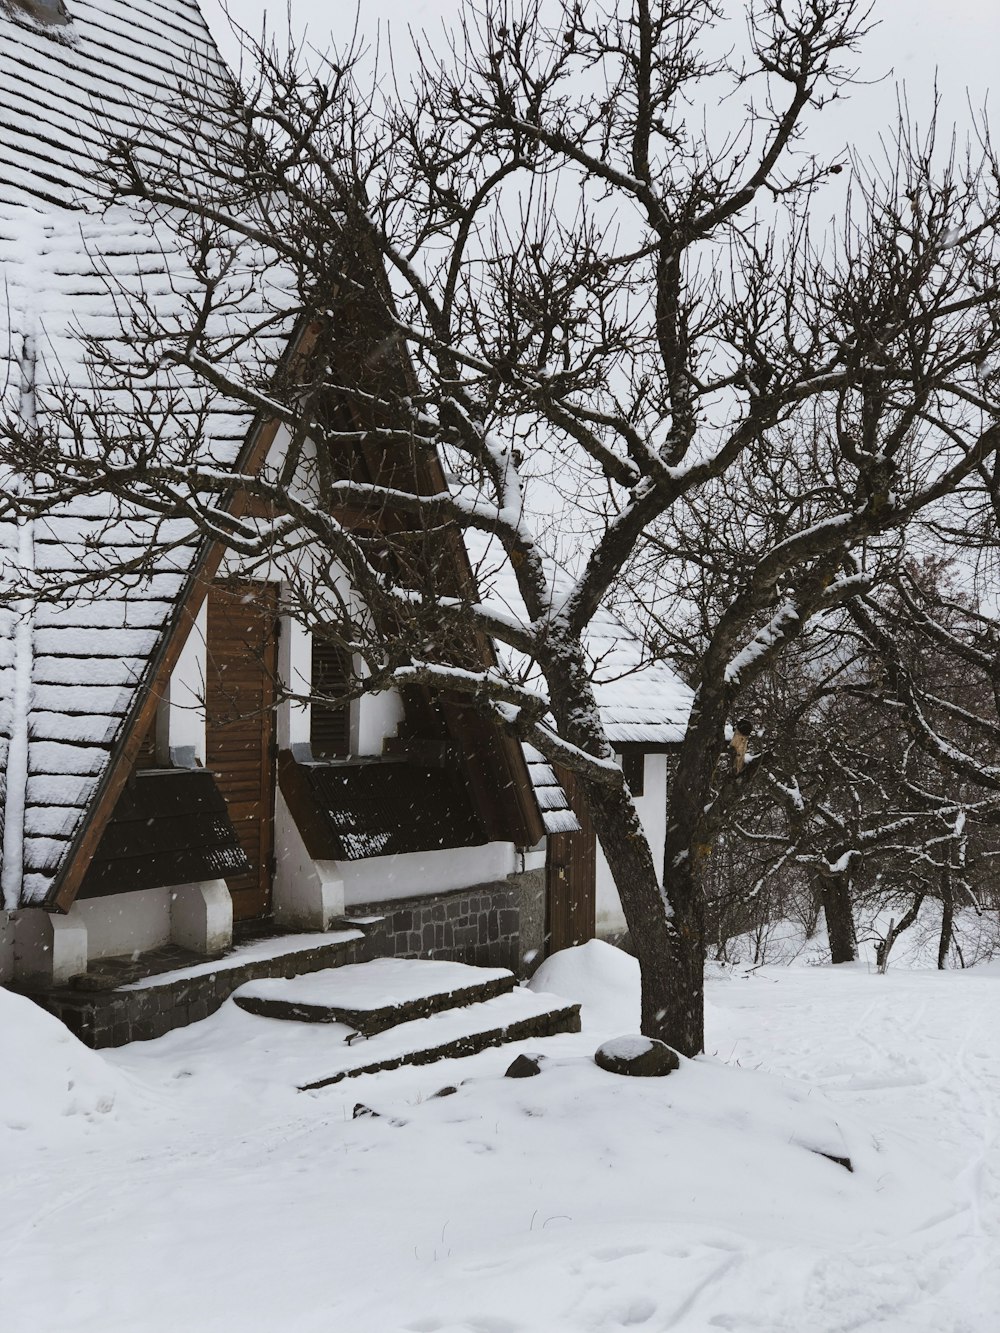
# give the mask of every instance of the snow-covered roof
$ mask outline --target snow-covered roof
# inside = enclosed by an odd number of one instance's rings
[[[669,664],[650,659],[641,640],[612,611],[602,608],[595,614],[585,636],[586,649],[594,665],[594,686],[601,718],[609,739],[614,746],[635,745],[649,748],[680,743],[683,738],[693,701],[693,693]]]
[[[593,668],[591,675],[601,719],[610,742],[616,747],[630,745],[651,748],[675,745],[682,741],[693,701],[693,692],[668,663],[650,658],[639,635],[633,633],[619,617],[604,607],[598,609],[584,634],[584,646]],[[527,625],[527,614],[513,570],[496,541],[467,533],[483,605]],[[535,671],[521,654],[497,642],[501,666],[516,680],[531,680]],[[573,585],[569,574],[553,562],[547,562],[547,573],[556,597],[568,596]]]
[[[552,767],[539,751],[528,744],[522,744],[523,751],[546,833],[555,834],[579,831],[581,826],[571,807],[565,791]]]
[[[147,121],[156,121],[156,108],[189,70],[224,69],[196,0],[63,0],[67,22],[56,24],[32,17],[31,8],[10,0],[0,4],[0,102],[3,148],[0,164],[0,202],[38,208],[83,206],[99,197],[94,168],[104,155],[103,136],[108,133],[133,134]]]
[[[157,108],[171,99],[181,79],[223,68],[194,0],[66,0],[67,24],[38,22],[16,4],[0,3],[0,119],[4,148],[0,163],[0,411],[42,423],[68,394],[85,407],[97,401],[80,334],[114,344],[121,336],[122,283],[149,303],[159,319],[181,314],[188,273],[171,228],[122,206],[102,207],[96,175],[102,132],[133,134],[159,122]],[[96,790],[195,562],[199,546],[191,539],[158,558],[153,575],[88,586],[73,598],[8,603],[0,612],[0,745],[5,902],[21,901],[44,901]],[[28,523],[0,522],[0,582],[9,597],[50,573],[96,570],[149,549],[155,521],[95,496]],[[131,401],[150,408],[140,427],[151,431],[162,423],[164,446],[183,454],[194,440],[221,466],[234,464],[252,422],[247,411],[164,370],[158,381],[105,385],[104,405],[116,408]],[[158,542],[182,541],[188,534],[177,521],[157,525]],[[248,318],[265,298],[247,283]],[[156,393],[169,383],[171,401],[158,408]],[[27,775],[19,758],[27,741]]]

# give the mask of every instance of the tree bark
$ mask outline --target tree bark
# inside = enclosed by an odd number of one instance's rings
[[[596,833],[617,887],[641,973],[641,1033],[663,1041],[682,1054],[692,1056],[703,1050],[703,913],[696,911],[679,914],[676,910],[677,900],[684,901],[672,880],[670,897],[676,911],[670,916],[648,843],[624,784],[610,787],[583,782]]]
[[[703,1050],[704,915],[700,891],[689,894],[671,880],[669,900],[662,889],[650,846],[622,774],[611,782],[580,772],[578,784],[621,899],[622,906],[641,973],[641,1030],[644,1035],[664,1041],[683,1055],[692,1056]],[[552,707],[563,734],[585,752],[609,760],[612,753],[601,724],[591,681],[591,667],[580,643],[566,643],[559,658],[549,663],[548,679]]]
[[[898,922],[893,924],[885,939],[879,941],[876,945],[876,962],[880,971],[885,969],[892,948],[897,938],[914,924],[917,919],[925,895],[922,891],[914,895],[910,906]]]
[[[822,881],[822,900],[826,919],[832,963],[837,964],[857,961],[857,949],[851,898],[852,875],[849,871],[825,875]]]
[[[945,970],[947,966],[947,957],[951,943],[954,926],[954,897],[952,887],[950,868],[945,867],[942,873],[941,893],[942,899],[942,921],[938,947],[937,966],[938,970]]]

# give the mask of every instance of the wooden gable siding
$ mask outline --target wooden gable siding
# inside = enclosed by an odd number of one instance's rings
[[[549,837],[547,859],[547,952],[551,953],[593,939],[596,933],[596,835],[580,785],[574,774],[567,770],[556,769],[561,785],[568,795],[579,824],[579,831],[558,833]]]
[[[422,728],[428,728],[427,718],[437,714],[427,738],[441,736],[440,726],[458,747],[461,764],[478,811],[493,840],[510,840],[523,849],[538,844],[546,832],[519,741],[460,699],[444,700],[438,710],[426,689],[418,687],[409,694],[422,694],[427,701]],[[385,316],[393,298],[378,262],[373,257],[369,271],[375,282],[357,285],[351,303],[343,303],[343,333],[337,340],[336,370],[348,382],[374,382],[376,391],[413,393],[417,390],[412,368]],[[435,532],[432,545],[411,516],[382,506],[371,520],[386,539],[388,556],[402,582],[431,565],[439,592],[454,596],[475,596],[477,585],[461,533],[450,527]],[[367,443],[351,455],[337,458],[338,471],[389,487],[399,485],[414,488],[418,494],[433,495],[447,491],[448,484],[435,450],[390,451]],[[486,635],[476,634],[454,648],[470,667],[497,664],[496,650]],[[333,408],[347,425],[353,411],[343,402]],[[357,426],[380,424],[352,415]]]
[[[208,595],[206,649],[206,762],[227,805],[230,820],[249,864],[248,871],[227,878],[236,920],[252,920],[266,915],[270,909],[272,880],[274,787],[275,781],[274,711],[277,695],[277,645],[278,601],[276,584],[240,581],[213,583]]]

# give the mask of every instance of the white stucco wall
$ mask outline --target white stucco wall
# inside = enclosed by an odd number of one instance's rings
[[[193,747],[200,762],[205,763],[205,695],[207,606],[204,602],[189,632],[171,676],[165,702],[167,713],[167,731],[169,747]]]
[[[159,888],[78,901],[74,906],[74,913],[82,920],[87,932],[87,953],[90,960],[140,953],[161,947],[171,940],[170,888]]]
[[[356,712],[356,733],[352,725],[352,749],[355,754],[376,756],[382,754],[384,738],[396,736],[398,727],[404,716],[402,703],[397,692],[393,690],[365,696],[358,701]]]
[[[308,695],[311,687],[312,658],[311,635],[298,622],[286,615],[281,618],[279,641],[279,676],[291,693],[299,696]],[[279,749],[287,749],[291,744],[308,742],[310,734],[310,709],[308,704],[289,700],[278,705],[276,723]]]
[[[647,754],[645,758],[644,795],[635,799],[635,805],[651,848],[658,876],[662,879],[666,824],[667,774],[667,760],[664,754]],[[596,928],[599,937],[617,933],[627,929],[619,895],[606,860],[598,842],[596,857]]]
[[[346,906],[382,901],[396,900],[448,891],[504,878],[521,868],[513,843],[492,842],[479,847],[457,848],[373,858],[338,863],[343,881]]]

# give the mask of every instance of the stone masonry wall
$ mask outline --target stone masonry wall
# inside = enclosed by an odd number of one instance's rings
[[[521,978],[532,971],[543,943],[544,900],[545,884],[543,871],[532,871],[435,896],[371,903],[352,908],[351,917],[383,916],[384,921],[372,931],[375,952],[385,956],[437,958],[484,966],[507,967]]]

